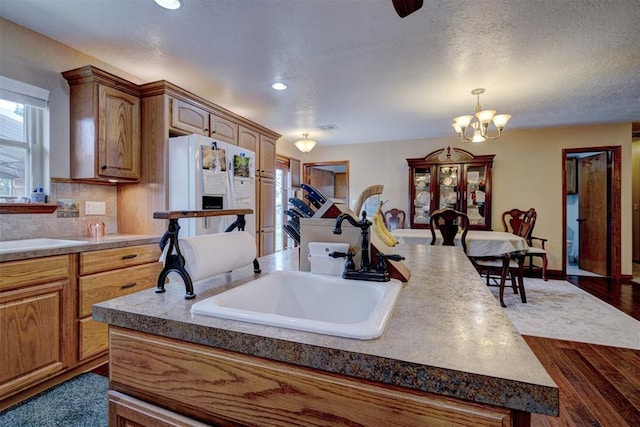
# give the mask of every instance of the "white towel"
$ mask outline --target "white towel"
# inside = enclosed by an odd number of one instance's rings
[[[201,235],[179,239],[180,250],[185,259],[185,268],[194,282],[236,269],[251,264],[256,257],[256,244],[254,238],[247,231],[235,231],[231,232]]]

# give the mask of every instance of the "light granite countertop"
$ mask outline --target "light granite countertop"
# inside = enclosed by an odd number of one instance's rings
[[[512,324],[494,296],[481,279],[460,248],[422,245],[399,245],[393,250],[406,258],[405,264],[412,270],[411,280],[404,286],[385,333],[379,338],[372,340],[357,340],[192,314],[189,309],[193,303],[255,278],[251,265],[195,284],[196,299],[184,300],[185,286],[177,280],[167,284],[165,293],[158,294],[152,289],[93,305],[93,318],[108,324],[195,343],[364,379],[528,412],[557,415],[559,402],[557,386]],[[259,259],[263,274],[279,270],[298,270],[298,249],[273,254]]]
[[[26,250],[19,250],[14,252],[0,253],[0,262],[19,260],[42,257],[106,249],[156,243],[160,241],[161,236],[130,234],[108,234],[100,238],[76,236],[56,238],[56,239],[80,241],[86,243],[75,245],[62,247]]]

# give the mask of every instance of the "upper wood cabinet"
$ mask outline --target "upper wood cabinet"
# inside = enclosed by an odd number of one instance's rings
[[[171,120],[170,124],[171,128],[190,133],[202,135],[214,138],[218,140],[236,145],[238,144],[238,125],[232,121],[187,102],[176,98],[171,98]]]
[[[170,124],[171,128],[187,131],[187,132],[200,135],[209,136],[209,113],[205,110],[191,104],[178,99],[172,98],[171,101],[171,113]]]
[[[268,178],[275,178],[275,167],[276,157],[275,140],[264,135],[260,135],[258,153],[258,172],[261,177]]]
[[[239,126],[238,133],[238,144],[240,147],[257,153],[259,141],[259,136],[258,132],[252,130],[242,126]]]
[[[467,214],[470,219],[470,229],[491,229],[491,169],[494,155],[475,156],[469,152],[461,149],[450,150],[442,149],[431,153],[424,158],[407,159],[409,167],[409,198],[410,202],[409,221],[411,228],[429,228],[431,214],[435,209],[452,208]]]
[[[235,123],[229,120],[211,113],[210,118],[211,131],[210,134],[211,137],[221,141],[236,145],[238,145],[238,125]]]
[[[87,66],[62,73],[70,85],[71,155],[70,175],[72,179],[131,182],[140,180],[140,103],[138,86],[91,66]]]

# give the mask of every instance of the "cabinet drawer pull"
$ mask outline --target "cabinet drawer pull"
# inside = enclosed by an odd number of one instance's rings
[[[137,285],[137,282],[132,282],[121,286],[121,289],[126,289],[131,288]]]
[[[122,258],[123,260],[128,259],[132,259],[138,256],[136,255],[138,254],[130,254],[128,255],[122,256]]]

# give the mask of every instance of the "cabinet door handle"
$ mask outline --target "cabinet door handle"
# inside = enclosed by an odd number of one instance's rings
[[[126,289],[131,288],[137,285],[137,282],[130,282],[132,283],[125,284],[121,286],[121,289]]]
[[[107,169],[107,165],[102,165],[101,168],[102,170],[106,170]]]
[[[132,259],[138,256],[136,255],[138,254],[130,254],[128,255],[122,256],[123,261],[124,260],[128,259]]]

